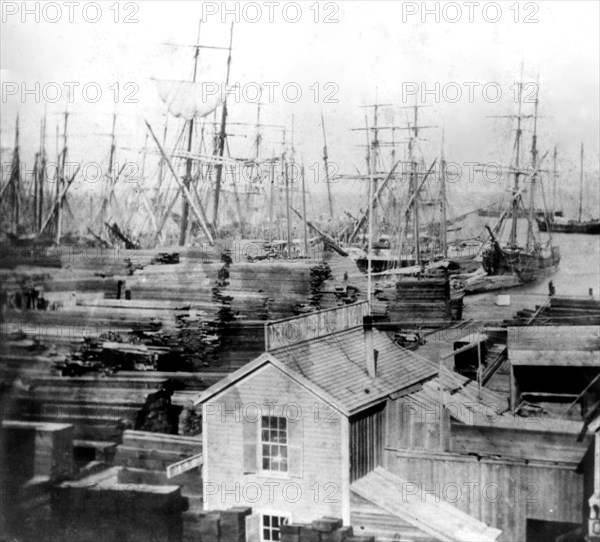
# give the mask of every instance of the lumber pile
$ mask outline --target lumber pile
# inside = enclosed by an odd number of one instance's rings
[[[55,247],[48,246],[48,243],[40,242],[25,244],[17,244],[5,241],[0,243],[0,269],[13,269],[19,266],[30,266],[56,268],[61,268],[61,262],[60,251],[57,251]]]
[[[167,467],[177,462],[198,454],[202,452],[202,444],[201,437],[187,437],[128,430],[123,433],[123,442],[117,448],[114,464],[121,467],[118,473],[118,482],[126,484],[147,484],[161,486],[177,485],[181,487],[181,495],[188,500],[188,509],[183,515],[183,529],[184,539],[193,541],[198,525],[197,514],[202,512],[202,480],[199,466],[170,478],[166,475]]]
[[[328,517],[325,517],[315,520],[310,524],[297,524],[281,525],[281,542],[293,542],[299,540],[318,540],[322,541],[369,542],[374,542],[374,536],[354,536],[352,526],[343,526],[342,519]]]
[[[504,323],[509,326],[532,325],[600,325],[600,300],[592,298],[560,297],[549,297],[546,303],[542,305],[538,305],[533,309],[525,309],[517,312],[511,320],[506,320]]]
[[[0,480],[2,480],[2,499],[0,499],[0,527],[3,538],[14,540],[41,540],[44,528],[38,528],[38,522],[47,522],[49,518],[48,504],[50,500],[51,485],[71,476],[74,471],[72,448],[73,444],[72,427],[67,424],[33,423],[14,420],[4,420],[0,429]]]
[[[251,515],[252,509],[247,507],[234,507],[227,510],[190,512],[185,512],[184,537],[184,541],[189,542],[200,540],[205,540],[213,542],[244,542],[248,539],[246,536],[246,517]],[[251,540],[260,540],[256,536]]]
[[[450,299],[450,284],[448,279],[426,278],[422,279],[414,278],[404,278],[397,281],[394,288],[388,289],[380,294],[379,301],[386,300],[389,304],[389,317],[392,322],[417,324],[425,322],[447,321],[451,320]]]
[[[181,542],[183,534],[182,512],[187,509],[187,501],[181,494],[181,489],[176,485],[159,485],[128,483],[123,482],[118,478],[119,468],[112,468],[86,477],[80,480],[63,483],[53,489],[52,498],[52,513],[57,529],[63,540],[83,541],[88,540],[102,541],[123,540],[136,541],[159,540],[167,542]]]

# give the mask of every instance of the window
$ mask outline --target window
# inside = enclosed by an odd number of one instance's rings
[[[267,416],[263,416],[261,423],[262,461],[262,468],[269,471],[284,472],[288,472],[288,438],[287,421],[285,417]]]
[[[288,521],[288,518],[284,516],[270,515],[262,515],[262,540],[266,542],[273,541],[278,541],[281,539],[280,534],[280,527],[283,525],[287,525]]]

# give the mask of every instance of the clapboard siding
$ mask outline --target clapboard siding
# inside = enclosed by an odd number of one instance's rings
[[[266,511],[291,511],[293,522],[307,522],[322,516],[344,517],[342,498],[348,499],[347,483],[348,459],[344,458],[342,440],[342,427],[346,419],[322,400],[272,365],[265,365],[233,386],[225,390],[205,403],[204,441],[206,445],[204,474],[206,487],[205,510],[227,509],[233,506],[251,506],[255,512]],[[281,476],[277,477],[257,473],[245,474],[244,469],[243,404],[247,407],[246,414],[252,418],[256,407],[249,407],[252,403],[261,405],[262,412],[268,415],[271,403],[274,415],[281,415],[283,405],[297,405],[300,409],[295,412],[291,407],[287,412],[293,418],[301,411],[302,437],[302,472],[300,477]],[[289,500],[285,500],[282,489],[287,485]],[[223,419],[220,414],[225,407],[230,413]],[[269,486],[265,484],[278,483],[269,495]],[[220,488],[233,491],[225,495]],[[215,484],[220,489],[213,495],[209,494],[215,490]],[[290,502],[296,500],[296,492],[301,496],[296,502]],[[257,487],[261,488],[262,495],[258,495]],[[349,511],[349,505],[346,501],[344,508]],[[236,495],[236,481],[240,488]]]
[[[434,498],[439,498],[489,525],[502,530],[500,540],[510,542],[526,539],[526,519],[532,519],[561,522],[582,523],[582,476],[571,466],[501,460],[448,453],[430,453],[421,450],[415,451],[385,450],[385,468],[419,487],[431,492]]]

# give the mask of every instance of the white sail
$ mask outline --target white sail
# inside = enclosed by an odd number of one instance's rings
[[[203,82],[199,82],[168,80],[154,79],[157,85],[157,88],[160,99],[165,103],[169,112],[174,116],[178,118],[182,117],[187,120],[197,117],[203,117],[208,115],[214,111],[224,100],[224,91],[221,87],[215,92],[214,85]]]

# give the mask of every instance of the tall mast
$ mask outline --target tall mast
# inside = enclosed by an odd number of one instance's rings
[[[309,255],[308,240],[308,227],[306,221],[307,212],[306,209],[306,197],[305,176],[304,159],[301,168],[302,194],[302,205],[303,213],[304,221],[303,219],[304,239],[304,255],[305,257]]]
[[[295,160],[294,133],[294,115],[292,112],[291,123],[290,161],[292,165],[292,170],[294,182],[296,181],[295,172],[296,165]],[[289,207],[294,206],[294,199],[293,201],[294,193],[294,186],[290,186],[289,203]],[[293,230],[293,223],[294,217],[290,214],[289,218],[290,226]],[[287,167],[286,172],[287,174]]]
[[[275,156],[273,151],[269,169],[270,185],[269,210],[269,242],[272,243],[273,239],[273,217],[274,201],[275,167]]]
[[[518,206],[520,198],[517,195],[519,190],[520,160],[520,145],[522,132],[521,125],[522,115],[521,117],[522,103],[522,89],[523,87],[522,80],[518,82],[518,106],[517,125],[515,145],[515,163],[514,180],[512,196],[512,216],[511,229],[509,243],[511,248],[516,248],[517,228]]]
[[[325,172],[325,177],[327,188],[328,195],[329,213],[332,221],[334,217],[331,194],[331,190],[329,177],[328,162],[328,154],[326,136],[323,113],[321,111],[321,122],[323,137],[324,144],[323,151],[323,157]]]
[[[45,110],[42,123],[41,132],[40,157],[38,177],[38,192],[36,213],[36,221],[35,230],[37,234],[42,224],[42,220],[44,200],[44,186],[45,180],[46,158],[46,148],[45,150],[46,142],[46,112]]]
[[[62,189],[65,182],[65,172],[67,152],[67,129],[69,112],[65,104],[63,135],[63,144],[62,157],[59,177],[57,180],[57,187],[56,196],[57,200],[56,223],[56,244],[60,244],[62,224],[62,202],[59,201]]]
[[[282,173],[284,178],[285,190],[286,212],[286,219],[287,241],[287,249],[288,259],[292,258],[291,257],[292,240],[291,235],[290,207],[289,180],[288,173],[288,169],[286,161],[286,153],[284,148],[281,159],[282,167]]]
[[[232,52],[233,28],[233,24],[232,22],[230,32],[230,39],[228,51],[228,55],[226,77],[225,85],[226,91],[223,103],[220,133],[218,139],[218,156],[222,158],[224,153],[225,140],[226,134],[227,102],[227,87],[229,82]],[[219,200],[223,168],[223,164],[219,162],[216,168],[216,181],[213,212],[213,228],[215,237],[217,233]]]
[[[440,200],[442,214],[441,227],[441,232],[442,252],[443,258],[447,258],[447,222],[446,187],[445,169],[446,165],[444,154],[444,130],[442,129],[441,167],[441,173],[440,177],[441,183],[441,202]]]
[[[11,199],[12,223],[15,234],[18,234],[18,230],[20,217],[20,191],[21,187],[20,172],[19,132],[19,116],[18,113],[16,118],[15,139],[15,143],[11,168],[11,175],[9,181],[11,188]]]
[[[116,120],[116,111],[114,111],[112,119],[111,142],[109,154],[108,175],[107,174],[108,181],[108,185],[105,189],[105,192],[101,208],[100,231],[106,228],[106,211],[109,206],[116,177],[113,170],[114,162],[114,158],[116,146],[115,142]]]
[[[256,129],[255,144],[255,159],[258,160],[260,153],[260,146],[262,137],[260,131],[260,115],[261,105],[260,100],[257,105]]]
[[[534,217],[535,195],[535,191],[537,180],[538,152],[537,149],[537,125],[539,96],[539,76],[538,76],[534,106],[532,143],[531,150],[533,174],[531,180],[530,194],[529,211],[528,231],[527,236],[527,242],[526,246],[529,247],[531,242],[535,241],[532,226]],[[551,228],[548,228],[550,236]]]
[[[556,192],[557,170],[557,148],[555,144],[553,155],[553,184],[552,207],[552,219],[554,219],[556,209],[555,205],[556,201]]]
[[[416,169],[416,162],[414,156],[414,144],[416,140],[418,132],[417,123],[417,115],[418,107],[415,105],[414,114],[414,124],[413,131],[414,137],[410,139],[408,146],[409,150],[410,177],[413,196],[413,231],[416,253],[416,264],[421,267],[420,233],[419,230],[419,191],[417,174]]]
[[[584,172],[583,174],[584,151],[584,146],[582,142],[580,150],[580,187],[579,210],[579,215],[578,221],[581,222],[582,218],[582,206],[583,190]]]
[[[373,217],[373,170],[371,166],[369,145],[367,145],[368,158],[367,162],[369,179],[368,196],[368,230],[367,263],[367,297],[369,313],[371,313],[372,280],[372,261]],[[365,119],[367,139],[368,140],[369,129],[367,116],[365,113]]]
[[[184,246],[186,242],[187,230],[188,226],[189,206],[187,199],[183,198],[182,203],[182,212],[180,226],[179,246]],[[188,139],[187,152],[191,153],[193,144],[194,122],[194,118],[192,117],[189,122]],[[186,172],[184,180],[184,184],[188,190],[191,181],[192,159],[188,158],[186,161]],[[200,47],[196,46],[194,54],[194,64],[192,81],[196,83]],[[197,44],[200,45],[200,38],[201,20],[198,25],[198,33]]]

